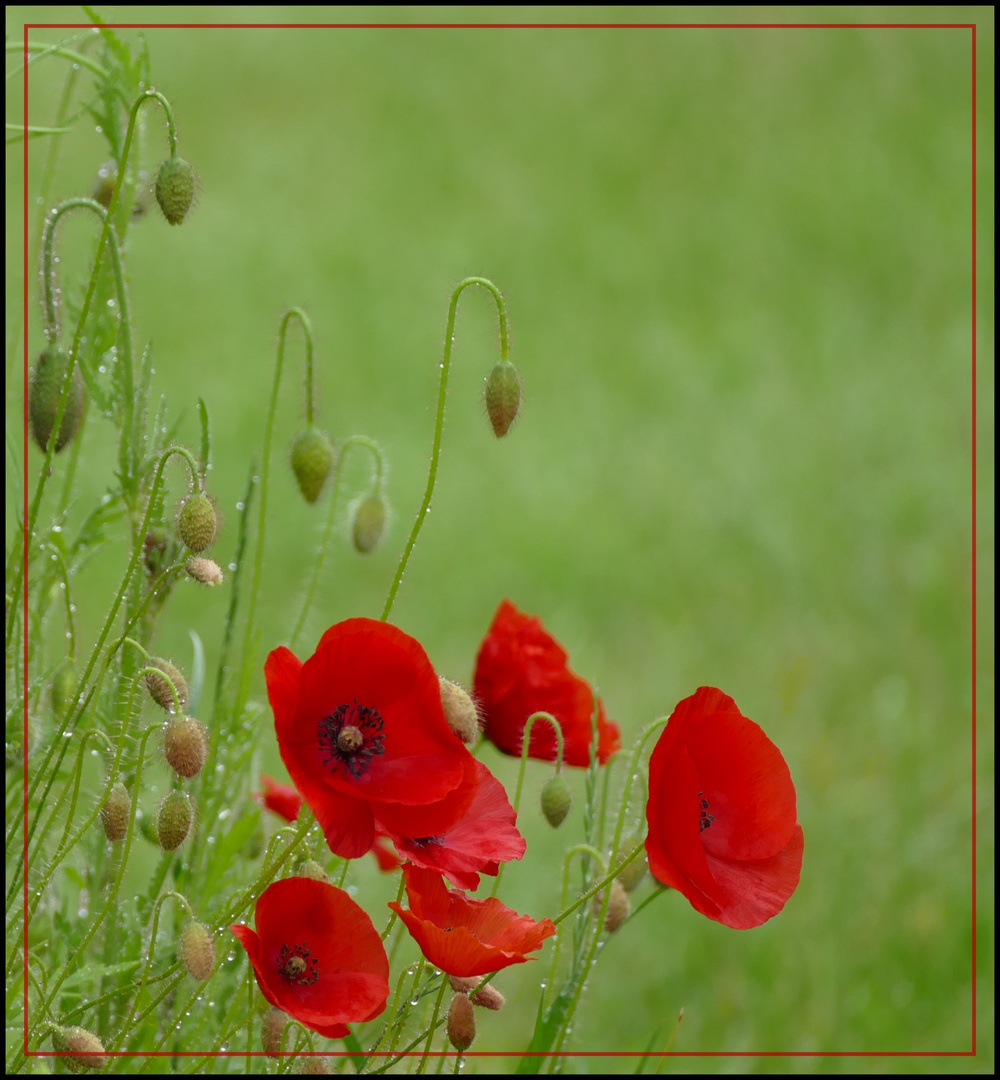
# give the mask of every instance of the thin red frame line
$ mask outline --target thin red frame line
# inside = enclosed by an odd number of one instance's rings
[[[977,1055],[977,828],[976,817],[977,793],[977,627],[977,533],[977,426],[976,413],[977,391],[977,173],[977,27],[975,23],[749,23],[396,23],[228,24],[204,23],[178,24],[103,24],[112,29],[580,29],[971,29],[972,73],[972,275],[971,280],[972,306],[971,375],[972,389],[971,445],[972,501],[971,617],[972,625],[971,753],[972,933],[971,999],[972,1009],[972,1047],[970,1051],[688,1052],[666,1052],[660,1053],[579,1051],[562,1055],[573,1057],[889,1057],[962,1057]],[[25,381],[23,452],[24,552],[24,611],[28,601],[28,411],[27,396],[28,374],[28,96],[28,29],[91,29],[94,24],[24,24],[24,139],[23,162],[24,186],[24,377]],[[24,1051],[27,1056],[53,1057],[66,1055],[28,1049],[28,919],[24,921]],[[27,867],[28,781],[27,699],[24,714],[24,863]],[[105,1056],[247,1056],[238,1052],[153,1052],[133,1053],[118,1051]],[[474,1057],[555,1055],[479,1051],[465,1054]],[[24,630],[24,679],[27,686],[28,668],[27,623]],[[23,886],[25,914],[28,906],[28,885],[25,871]],[[452,1056],[448,1053],[431,1052],[429,1056]],[[250,1056],[267,1056],[253,1051]]]

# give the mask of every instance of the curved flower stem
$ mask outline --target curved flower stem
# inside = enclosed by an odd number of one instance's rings
[[[304,628],[309,611],[314,600],[326,554],[329,546],[338,507],[342,467],[349,451],[356,446],[366,447],[375,459],[375,477],[374,484],[377,489],[382,486],[385,469],[382,453],[377,443],[366,436],[354,435],[345,440],[340,449],[335,466],[330,502],[322,540],[302,609],[290,639],[290,648],[294,653],[299,638]]]
[[[283,368],[285,345],[288,325],[293,318],[297,318],[302,325],[306,340],[309,401],[311,407],[312,329],[308,317],[302,309],[295,307],[286,312],[280,324],[278,346],[274,376],[265,429],[263,458],[260,480],[260,501],[258,535],[249,597],[241,667],[245,671],[253,666],[246,663],[252,646],[255,612],[263,560],[271,452],[278,395]],[[242,711],[243,702],[248,689],[243,681],[234,712],[237,717]]]
[[[498,310],[500,333],[501,359],[506,360],[508,353],[508,332],[506,306],[498,289],[489,279],[479,277],[469,277],[460,282],[453,292],[449,306],[439,387],[437,411],[427,486],[410,535],[400,559],[380,620],[386,622],[390,613],[409,558],[430,506],[437,474],[442,436],[448,379],[450,368],[457,304],[462,291],[470,285],[477,284],[489,290],[495,301]]]
[[[531,730],[536,720],[543,720],[549,723],[554,731],[557,743],[556,772],[560,772],[562,765],[564,749],[564,738],[559,721],[549,713],[540,711],[531,715],[526,722],[522,736],[522,744],[518,776],[513,803],[516,818],[519,806],[527,760],[529,755]],[[501,863],[490,894],[491,898],[496,896],[505,864]]]

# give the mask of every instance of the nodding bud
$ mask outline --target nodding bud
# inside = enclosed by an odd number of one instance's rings
[[[489,1009],[493,1011],[499,1011],[505,1003],[505,999],[501,992],[494,987],[492,983],[488,983],[479,990],[474,990],[481,981],[481,977],[463,977],[449,976],[449,983],[455,992],[468,994],[473,1005]]]
[[[176,691],[178,704],[181,710],[187,705],[188,689],[185,678],[178,668],[163,658],[156,657],[151,659],[149,666],[157,668],[162,674],[147,672],[144,677],[146,687],[153,700],[164,710],[171,713],[177,711],[171,687],[171,683]]]
[[[164,726],[163,737],[163,750],[165,758],[177,775],[184,778],[193,778],[201,772],[207,757],[208,749],[207,731],[204,725],[193,717],[185,715],[175,715],[170,718]]]
[[[175,790],[166,795],[158,806],[155,817],[155,831],[158,843],[164,851],[175,851],[187,838],[193,825],[195,813],[193,799],[184,791]]]
[[[53,345],[42,352],[35,363],[28,385],[28,410],[31,434],[37,446],[44,454],[52,436],[69,362],[69,355]],[[74,438],[79,428],[84,409],[84,385],[78,362],[73,369],[69,394],[54,448],[56,453],[62,451]]]
[[[311,504],[316,502],[320,495],[336,460],[336,450],[327,435],[318,428],[311,426],[300,432],[293,441],[290,454],[291,466],[301,492],[306,501]]]
[[[475,1039],[476,1031],[474,1012],[472,1004],[465,993],[458,993],[452,1000],[447,1019],[447,1031],[448,1037],[453,1046],[460,1051],[466,1050]]]
[[[460,740],[470,746],[476,741],[480,733],[478,712],[472,698],[462,686],[443,677],[439,677],[443,710],[446,718],[451,729]]]
[[[541,806],[543,814],[548,822],[553,828],[557,828],[567,816],[572,805],[572,796],[567,782],[561,773],[557,773],[548,780],[543,787],[541,794]]]
[[[52,1043],[55,1050],[61,1054],[66,1054],[61,1059],[72,1072],[103,1069],[108,1064],[103,1043],[96,1035],[84,1028],[76,1026],[54,1028],[52,1035]]]
[[[264,1014],[261,1020],[261,1039],[263,1050],[269,1056],[277,1059],[280,1055],[282,1037],[286,1026],[289,1021],[289,1016],[279,1008],[272,1006]]]
[[[223,573],[218,564],[212,559],[194,556],[190,556],[185,563],[185,570],[194,579],[204,585],[212,587],[219,585],[223,582]]]
[[[324,1055],[310,1056],[304,1059],[298,1071],[299,1075],[319,1075],[332,1074],[334,1071],[331,1058]]]
[[[53,713],[58,717],[62,717],[70,703],[71,696],[75,687],[76,677],[72,660],[66,659],[57,671],[53,679],[50,690],[50,700]]]
[[[195,177],[193,167],[184,159],[175,155],[163,161],[158,172],[155,184],[155,193],[157,202],[166,220],[172,225],[178,225],[182,223],[194,200],[195,188]]]
[[[384,533],[388,510],[387,503],[379,487],[359,502],[355,512],[353,526],[353,540],[356,550],[363,554],[371,553],[378,545]]]
[[[621,869],[616,879],[621,883],[626,892],[631,893],[643,880],[647,872],[648,864],[648,858],[644,851]],[[623,845],[623,859],[628,857],[636,847],[642,847],[644,838],[641,834],[637,834]]]
[[[295,872],[296,876],[306,877],[329,884],[331,883],[330,877],[321,865],[314,860],[308,859],[298,863]]]
[[[212,501],[204,492],[199,491],[188,496],[182,504],[178,514],[177,527],[179,536],[188,549],[196,554],[200,554],[207,550],[214,544],[218,529],[218,517]]]
[[[627,893],[620,881],[616,878],[611,883],[609,900],[603,929],[612,934],[624,923],[630,912],[630,901]],[[594,899],[595,911],[599,914],[603,901],[603,893],[598,893]]]
[[[213,936],[207,927],[202,924],[192,922],[185,926],[178,942],[177,955],[191,976],[198,981],[206,981],[213,972],[215,960],[215,942]]]
[[[517,369],[510,360],[501,360],[495,365],[486,381],[485,388],[485,401],[488,415],[495,434],[499,438],[506,434],[518,413],[522,395],[522,379]]]
[[[112,842],[118,842],[126,838],[131,810],[131,800],[127,790],[122,782],[116,782],[111,789],[107,799],[99,813],[99,818],[107,839]]]

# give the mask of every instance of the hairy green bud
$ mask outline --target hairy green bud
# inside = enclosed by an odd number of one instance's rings
[[[193,168],[186,160],[175,155],[167,159],[160,165],[155,184],[155,193],[157,202],[166,220],[172,225],[178,225],[182,223],[193,202],[195,191],[195,177]]]
[[[28,408],[31,433],[36,445],[45,453],[52,436],[69,360],[69,355],[54,346],[50,346],[39,355],[31,374],[28,387]],[[77,362],[73,369],[68,399],[54,448],[57,453],[63,450],[74,438],[79,428],[83,413],[85,397],[82,376]]]
[[[296,436],[292,444],[290,455],[291,466],[302,495],[310,504],[315,503],[319,497],[336,460],[336,450],[324,432],[313,426],[305,429]]]
[[[516,367],[508,360],[501,360],[495,365],[486,381],[485,388],[485,401],[488,415],[495,434],[499,438],[506,434],[518,413],[522,395],[522,379]]]
[[[196,554],[200,554],[208,549],[214,544],[218,529],[218,517],[212,501],[205,493],[199,491],[188,496],[184,501],[178,514],[177,525],[179,536],[188,549]]]
[[[567,782],[560,772],[548,779],[543,788],[541,794],[541,806],[543,814],[550,825],[555,829],[563,822],[572,806],[572,796]]]

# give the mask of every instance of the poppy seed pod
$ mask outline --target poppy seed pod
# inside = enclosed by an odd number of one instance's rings
[[[336,450],[327,435],[318,428],[311,426],[300,432],[293,441],[290,454],[291,466],[301,492],[306,501],[311,504],[316,502],[320,495],[336,460]]]
[[[198,981],[203,981],[209,978],[213,971],[215,960],[215,944],[213,936],[207,927],[202,924],[192,922],[185,926],[179,939],[177,953],[179,958],[191,976]]]
[[[164,727],[163,738],[163,752],[168,762],[177,775],[184,778],[193,778],[200,773],[204,765],[208,752],[207,729],[192,716],[171,716]]]
[[[541,806],[543,814],[550,825],[554,828],[559,827],[568,814],[572,804],[572,797],[567,781],[561,773],[557,773],[546,782],[541,793]]]
[[[195,188],[195,177],[193,167],[183,158],[175,155],[163,161],[158,172],[155,184],[155,194],[157,202],[166,220],[172,225],[178,225],[182,223],[194,200]]]
[[[522,379],[517,369],[511,361],[504,359],[495,365],[486,381],[484,395],[488,415],[495,434],[499,439],[506,434],[518,413],[522,395]]]
[[[28,385],[28,412],[32,437],[41,451],[45,452],[52,436],[70,356],[52,345],[40,354],[33,368]],[[73,439],[80,425],[85,401],[83,381],[78,362],[73,369],[69,394],[54,448],[56,453],[62,451]]]
[[[471,1002],[465,993],[458,993],[452,1000],[447,1019],[447,1032],[449,1040],[456,1049],[463,1052],[471,1045],[475,1038],[476,1028],[474,1010]]]
[[[188,688],[183,675],[173,664],[161,657],[151,659],[149,666],[157,668],[163,675],[148,671],[144,677],[146,687],[154,701],[163,709],[169,712],[175,712],[175,703],[171,687],[171,682],[177,694],[178,704],[182,710],[186,705],[188,698]]]
[[[182,791],[176,790],[169,793],[160,803],[155,816],[155,829],[157,840],[162,849],[166,851],[174,851],[187,839],[194,821],[194,803],[190,795]]]
[[[107,1063],[103,1043],[96,1035],[84,1028],[76,1026],[54,1028],[52,1035],[52,1043],[55,1050],[61,1055],[67,1055],[60,1058],[72,1072],[103,1069]]]
[[[386,501],[379,488],[364,497],[355,510],[353,525],[353,540],[355,548],[359,553],[368,554],[375,550],[381,540],[385,530],[388,508]]]
[[[218,527],[218,517],[212,501],[204,492],[198,491],[188,496],[184,501],[179,512],[177,522],[178,534],[188,549],[196,554],[200,554],[207,550],[215,543]]]

